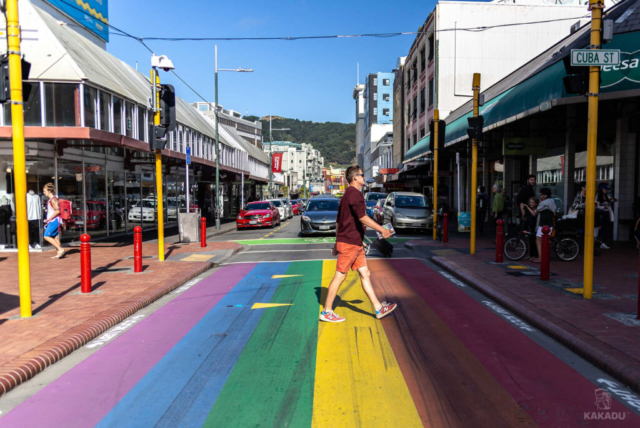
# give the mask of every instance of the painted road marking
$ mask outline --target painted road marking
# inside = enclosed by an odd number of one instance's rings
[[[519,265],[510,265],[506,267],[509,269],[530,269],[530,267],[529,266]]]
[[[207,262],[216,256],[208,254],[190,254],[192,255],[186,257],[182,259],[179,260],[182,262]]]
[[[196,284],[202,280],[201,278],[199,279],[194,279],[186,283],[172,292],[171,294],[180,294],[186,291]]]
[[[503,317],[508,321],[517,327],[522,330],[533,332],[537,331],[525,322],[519,318],[509,312],[498,305],[490,301],[483,300],[482,303],[487,306],[495,312],[499,314]]]
[[[627,389],[622,385],[610,380],[604,379],[598,379],[597,381],[598,383],[606,385],[606,389],[612,392],[617,397],[622,401],[623,401],[633,408],[640,410],[640,397],[631,391]]]
[[[204,426],[209,427],[309,427],[312,415],[318,322],[317,314],[319,286],[322,274],[322,263],[318,262],[291,263],[286,273],[292,275],[303,274],[305,277],[294,277],[282,279],[271,301],[293,303],[286,311],[258,311],[262,316],[261,320],[235,365]]]
[[[174,427],[183,425],[202,426],[237,360],[264,312],[252,311],[246,306],[237,311],[227,311],[226,305],[239,303],[248,306],[257,301],[270,300],[278,285],[270,277],[274,274],[285,273],[288,266],[264,263],[257,266],[250,272],[173,347],[100,422],[99,427],[126,426],[166,426]],[[254,279],[260,273],[262,280]]]
[[[105,344],[113,339],[131,327],[146,316],[144,315],[135,315],[128,318],[119,324],[112,328],[102,335],[85,346],[85,348],[91,349]]]
[[[460,287],[465,288],[467,287],[466,284],[465,284],[454,277],[448,273],[443,271],[438,271],[439,273],[453,283],[459,286]]]
[[[293,277],[304,276],[300,274],[301,275],[274,275],[273,274],[272,279],[276,279],[287,278]]]
[[[358,273],[351,271],[342,285],[335,309],[339,314],[346,317],[346,321],[338,324],[318,323],[318,335],[312,427],[367,427],[380,426],[423,427],[421,420],[381,323],[373,315],[374,311],[361,286]],[[323,266],[321,302],[326,295],[326,291],[335,273],[336,261],[324,261]],[[319,316],[322,307],[315,313]]]
[[[257,309],[272,308],[276,307],[289,306],[294,305],[292,304],[272,303],[254,303],[252,307],[251,308],[252,310]]]

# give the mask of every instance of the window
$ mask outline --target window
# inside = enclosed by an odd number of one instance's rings
[[[425,129],[424,127],[420,129],[420,138],[423,138],[425,135]]]
[[[377,86],[378,82],[377,84],[378,79],[376,78],[374,78],[373,81],[373,85],[376,86]]]
[[[383,111],[383,115],[385,116],[389,116],[390,114],[390,109],[386,108],[384,108]]]
[[[390,101],[390,94],[383,94],[383,101]]]
[[[434,80],[433,78],[429,80],[429,107],[432,107],[434,102]]]
[[[84,127],[96,128],[97,94],[97,89],[84,85]]]
[[[198,106],[198,110],[201,111],[209,111],[208,105],[204,104],[199,104]]]
[[[38,82],[31,83],[23,82],[24,110],[24,125],[29,126],[42,126],[41,115],[40,90],[40,86]],[[10,125],[11,121],[10,117],[11,109],[11,104],[7,103],[5,106],[5,117],[9,116],[7,121],[5,118],[5,126]]]
[[[73,84],[51,83],[45,83],[46,126],[80,126],[79,102],[79,89],[78,85]]]
[[[420,97],[421,111],[424,111],[426,106],[426,88],[422,88],[424,89],[420,92]]]
[[[425,70],[425,48],[424,46],[420,52],[420,62],[421,72],[424,72]]]
[[[373,114],[376,115],[378,114],[378,110],[377,108],[373,108]]]
[[[123,103],[122,99],[117,97],[113,97],[113,118],[114,128],[113,126],[114,131],[113,132],[118,134],[122,134],[122,107]]]
[[[390,79],[383,79],[383,86],[390,86]]]
[[[379,94],[375,93],[373,95],[373,100],[376,101],[378,100],[378,95]]]
[[[429,48],[428,59],[430,62],[434,57],[435,45],[434,40],[434,36],[435,35],[431,34],[428,39]]]
[[[138,112],[138,139],[142,141],[145,141],[145,129],[147,126],[146,118],[145,116],[146,110],[145,108],[141,106],[137,106]]]
[[[125,101],[125,135],[133,138],[134,134],[133,130],[135,121],[135,108],[134,104]]]
[[[100,129],[107,131],[111,131],[111,94],[101,91],[99,95],[100,103],[100,109],[99,113],[100,121]]]
[[[414,133],[413,136],[413,145],[417,144],[418,140],[418,138],[417,133]]]

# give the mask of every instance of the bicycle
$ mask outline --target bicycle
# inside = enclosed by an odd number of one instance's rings
[[[580,250],[580,244],[569,234],[558,233],[550,239],[550,250],[555,252],[559,259],[563,261],[573,261],[578,257]],[[529,247],[529,237],[532,233],[519,228],[517,235],[504,243],[504,254],[509,260],[516,261],[521,260],[528,253]]]

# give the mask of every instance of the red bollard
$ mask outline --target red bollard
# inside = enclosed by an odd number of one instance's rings
[[[498,219],[496,223],[496,263],[503,263],[504,233],[504,223],[502,219]]]
[[[207,246],[206,241],[206,219],[207,218],[203,217],[201,219],[201,247],[203,248]]]
[[[81,293],[92,293],[91,276],[91,260],[90,237],[87,233],[80,236],[81,245],[80,243],[81,263]]]
[[[549,236],[551,229],[547,226],[542,227],[541,249],[541,253],[540,258],[541,262],[540,275],[540,280],[545,281],[549,281],[550,259],[550,236]]]
[[[134,228],[134,272],[137,273],[142,272],[142,229],[139,225]]]
[[[446,243],[448,242],[448,214],[446,213],[444,214],[443,225],[443,242]]]

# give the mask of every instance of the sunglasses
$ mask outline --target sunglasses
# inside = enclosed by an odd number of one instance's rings
[[[360,176],[364,177],[364,174],[356,174],[356,176]]]

